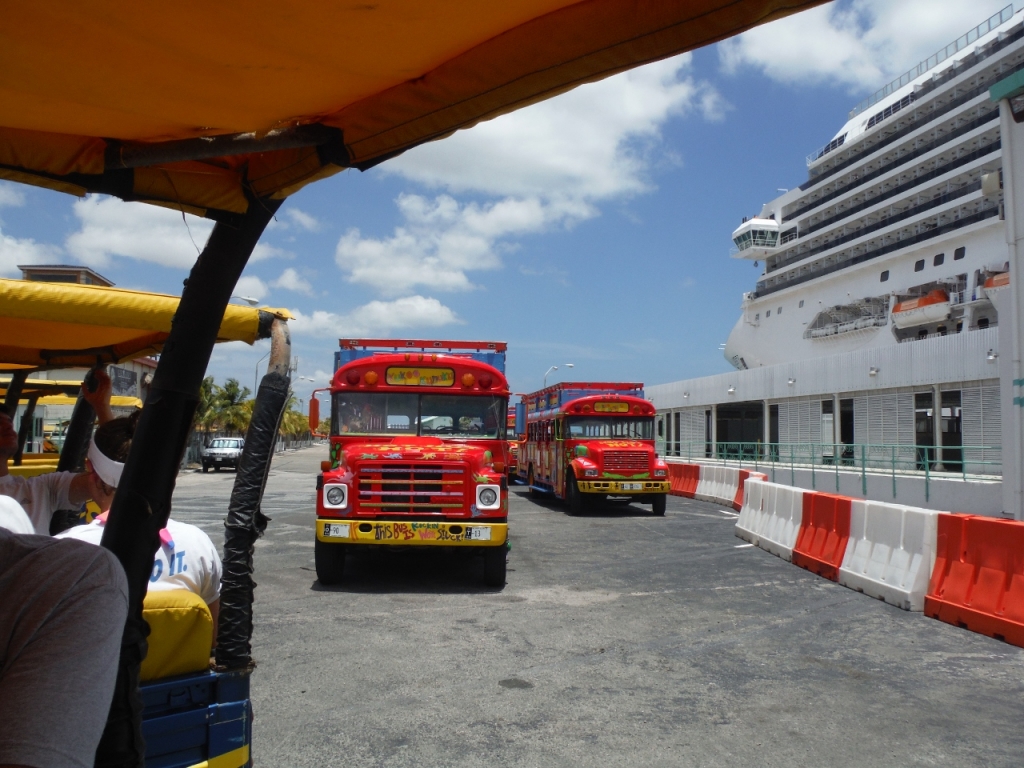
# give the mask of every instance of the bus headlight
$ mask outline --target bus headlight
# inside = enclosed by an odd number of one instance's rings
[[[325,485],[324,490],[324,506],[328,508],[339,509],[343,509],[347,507],[347,486],[337,484],[335,485]]]
[[[478,485],[476,492],[476,504],[478,509],[483,510],[491,510],[500,508],[500,487],[497,485]]]
[[[665,477],[667,473],[667,469],[655,469],[654,472],[654,476],[657,477]]]
[[[585,469],[584,474],[587,477],[598,477],[599,473],[598,469]]]

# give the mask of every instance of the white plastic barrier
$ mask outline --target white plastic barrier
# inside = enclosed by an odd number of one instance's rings
[[[850,536],[838,580],[843,585],[910,611],[922,611],[935,559],[938,512],[930,510],[878,502],[854,500],[852,504]]]
[[[759,541],[758,531],[763,525],[763,499],[767,484],[757,479],[752,478],[745,481],[744,499],[735,528],[736,535],[753,544],[757,545]]]
[[[762,482],[759,489],[761,497],[761,510],[759,515],[755,515],[752,510],[747,514],[750,524],[748,538],[737,524],[737,535],[778,556],[787,561],[792,561],[792,552],[798,537],[803,517],[803,489],[771,483]],[[755,481],[748,481],[747,489],[750,490]]]
[[[701,465],[700,472],[700,478],[695,493],[695,498],[703,500],[710,501],[715,499],[715,488],[717,481],[719,467],[708,465]]]
[[[695,498],[731,506],[738,490],[739,468],[710,465],[701,465],[700,478],[695,493]]]

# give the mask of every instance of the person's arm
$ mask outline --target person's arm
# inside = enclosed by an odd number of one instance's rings
[[[93,472],[75,474],[71,482],[68,493],[68,499],[72,507],[76,508],[92,499],[103,511],[109,510],[113,497],[113,491],[108,491]]]
[[[112,386],[111,380],[103,367],[93,369],[92,375],[97,385],[95,391],[90,392],[84,381],[82,388],[83,398],[94,408],[100,426],[114,418],[110,405]]]

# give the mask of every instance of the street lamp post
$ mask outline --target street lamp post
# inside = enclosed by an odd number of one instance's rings
[[[254,379],[254,390],[253,388],[254,396],[258,391],[258,372],[260,363],[268,357],[271,353],[269,350],[265,355],[261,357],[257,363],[255,368]]]
[[[237,295],[234,295],[229,298],[234,299],[238,299],[245,302],[251,306],[256,306],[259,302],[259,300],[255,298]]]
[[[559,369],[559,366],[552,366],[544,373],[544,388],[546,388],[546,382],[547,378],[550,373]],[[569,363],[565,363],[563,367],[569,368],[573,368],[575,364]]]

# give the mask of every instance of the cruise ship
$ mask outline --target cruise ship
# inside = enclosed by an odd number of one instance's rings
[[[998,358],[999,297],[1009,283],[1003,194],[999,104],[990,99],[989,88],[1024,67],[1024,18],[1011,4],[855,106],[835,136],[807,156],[808,179],[744,218],[732,236],[732,256],[764,266],[755,287],[742,297],[740,315],[723,350],[736,372],[654,386],[647,390],[658,408],[661,449],[669,456],[751,455],[794,463],[874,468],[995,478],[1000,474],[1000,400]],[[996,489],[978,511],[1000,512]]]

